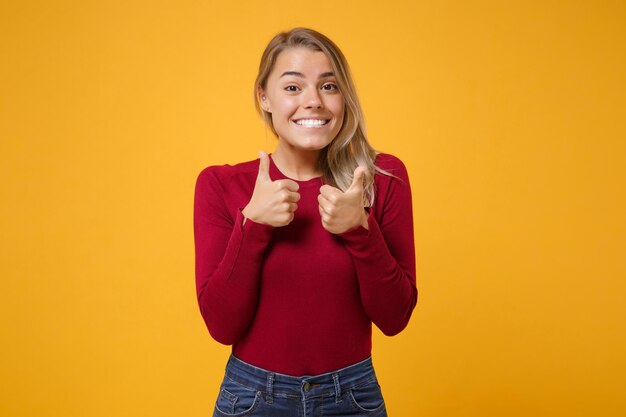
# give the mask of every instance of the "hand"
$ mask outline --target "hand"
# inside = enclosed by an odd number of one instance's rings
[[[275,227],[284,226],[290,223],[293,219],[297,206],[296,202],[300,199],[300,195],[297,191],[299,186],[295,181],[286,179],[272,181],[269,174],[270,161],[268,155],[261,150],[260,157],[259,169],[251,199],[242,212],[245,217],[255,222],[270,225]]]
[[[335,234],[342,233],[359,225],[361,225],[367,229],[367,221],[368,215],[363,206],[363,202],[364,188],[363,183],[365,171],[364,167],[359,166],[355,169],[352,183],[348,189],[344,192],[336,188],[329,185],[323,185],[320,189],[320,193],[318,197],[319,209],[323,227],[328,231]]]

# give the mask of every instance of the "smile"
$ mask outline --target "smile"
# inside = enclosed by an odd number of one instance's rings
[[[298,119],[300,120],[295,120],[294,123],[300,126],[306,127],[309,128],[317,128],[321,127],[325,125],[329,122],[329,120],[313,119]]]

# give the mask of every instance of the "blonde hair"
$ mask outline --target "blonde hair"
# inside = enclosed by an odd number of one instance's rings
[[[373,207],[374,197],[374,178],[375,172],[392,175],[374,165],[376,150],[368,143],[362,111],[346,58],[334,42],[324,35],[311,29],[299,27],[276,35],[268,44],[262,56],[257,77],[254,84],[255,106],[267,126],[271,128],[274,135],[278,136],[273,126],[271,113],[264,110],[260,104],[260,92],[266,88],[267,80],[279,54],[287,49],[302,47],[322,52],[328,57],[337,81],[339,91],[343,96],[345,104],[344,118],[340,131],[330,144],[323,149],[318,162],[324,181],[344,191],[348,189],[351,185],[355,168],[360,165],[366,168],[364,183],[364,205]]]

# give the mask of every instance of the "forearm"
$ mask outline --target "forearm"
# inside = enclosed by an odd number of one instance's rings
[[[202,316],[212,337],[222,344],[233,344],[245,331],[253,317],[256,307],[259,280],[263,259],[263,253],[271,237],[272,227],[259,224],[249,220],[244,223],[244,218],[239,210],[232,232],[229,237],[222,231],[204,229],[198,224],[196,228],[196,273],[198,302]],[[220,250],[224,252],[219,262],[210,262]]]
[[[415,283],[415,273],[414,260],[406,261],[404,268],[390,252],[379,226],[374,217],[370,215],[367,219],[367,227],[358,227],[342,234],[346,247],[352,256],[358,277],[361,297],[364,308],[369,317],[381,330],[385,334],[390,336],[398,333],[404,329],[408,323],[417,301],[417,289]],[[413,251],[413,245],[409,244],[406,251]],[[412,232],[410,238],[412,244]]]

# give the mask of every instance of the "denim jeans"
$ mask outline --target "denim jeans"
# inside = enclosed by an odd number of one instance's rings
[[[350,366],[320,375],[297,377],[276,373],[253,366],[231,355],[227,364],[225,374],[215,406],[213,417],[247,416],[252,417],[323,417],[332,416],[341,417],[345,416],[358,417],[372,416],[387,417],[384,399],[373,368],[371,357]]]

